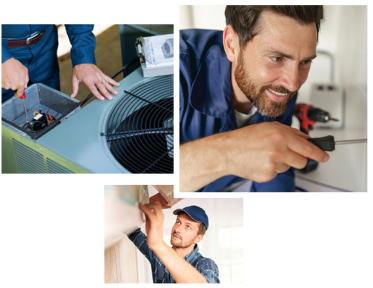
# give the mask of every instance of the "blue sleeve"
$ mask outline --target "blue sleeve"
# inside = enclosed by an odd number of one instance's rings
[[[94,52],[96,45],[96,40],[94,35],[92,32],[94,25],[65,25],[66,31],[68,35],[70,42],[72,46],[71,51],[71,58],[73,67],[80,64],[96,64]]]
[[[295,190],[294,169],[290,168],[287,172],[278,174],[275,178],[270,181],[262,183],[253,182],[251,188],[251,192],[295,192]]]
[[[219,276],[219,272],[218,268],[216,264],[213,260],[209,259],[205,259],[210,261],[205,261],[205,262],[199,270],[198,268],[198,270],[206,280],[209,284],[214,283],[220,283]]]
[[[2,63],[3,63],[13,57],[8,47],[7,46],[7,41],[1,41],[6,43],[2,43]]]
[[[180,38],[179,73],[180,77],[179,78],[179,112],[180,134],[180,145],[185,141],[182,141],[183,137],[182,122],[184,118],[186,108],[189,100],[189,96],[191,84],[193,80],[191,63],[188,48],[183,38],[183,33],[184,32],[180,31],[180,35],[179,40]]]
[[[142,233],[140,228],[139,228],[135,230],[135,231],[128,235],[128,237],[140,251],[150,262],[153,257],[154,253],[149,247],[148,248],[147,238],[144,233]]]

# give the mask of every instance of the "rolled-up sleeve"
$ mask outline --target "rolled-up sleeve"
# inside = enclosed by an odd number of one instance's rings
[[[94,34],[92,33],[94,25],[65,25],[66,31],[68,35],[70,42],[72,46],[71,51],[71,58],[73,67],[80,64],[96,64],[95,58],[94,51],[96,47],[96,40]]]

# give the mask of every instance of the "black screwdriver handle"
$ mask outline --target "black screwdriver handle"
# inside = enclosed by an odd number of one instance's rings
[[[335,144],[334,137],[330,135],[328,136],[317,138],[308,138],[307,140],[317,146],[324,151],[334,151],[335,149]]]

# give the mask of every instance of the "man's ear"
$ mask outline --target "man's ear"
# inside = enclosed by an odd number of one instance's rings
[[[223,32],[223,43],[225,52],[229,61],[233,62],[234,64],[237,60],[239,52],[239,47],[238,36],[231,25],[227,25]]]
[[[203,235],[200,234],[195,238],[194,243],[195,244],[199,243],[203,238]]]

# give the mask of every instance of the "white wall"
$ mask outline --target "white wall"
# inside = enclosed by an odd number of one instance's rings
[[[224,13],[225,9],[225,5],[180,5],[180,29],[189,29],[193,28],[206,29],[210,29],[223,30],[225,27],[225,18]]]

